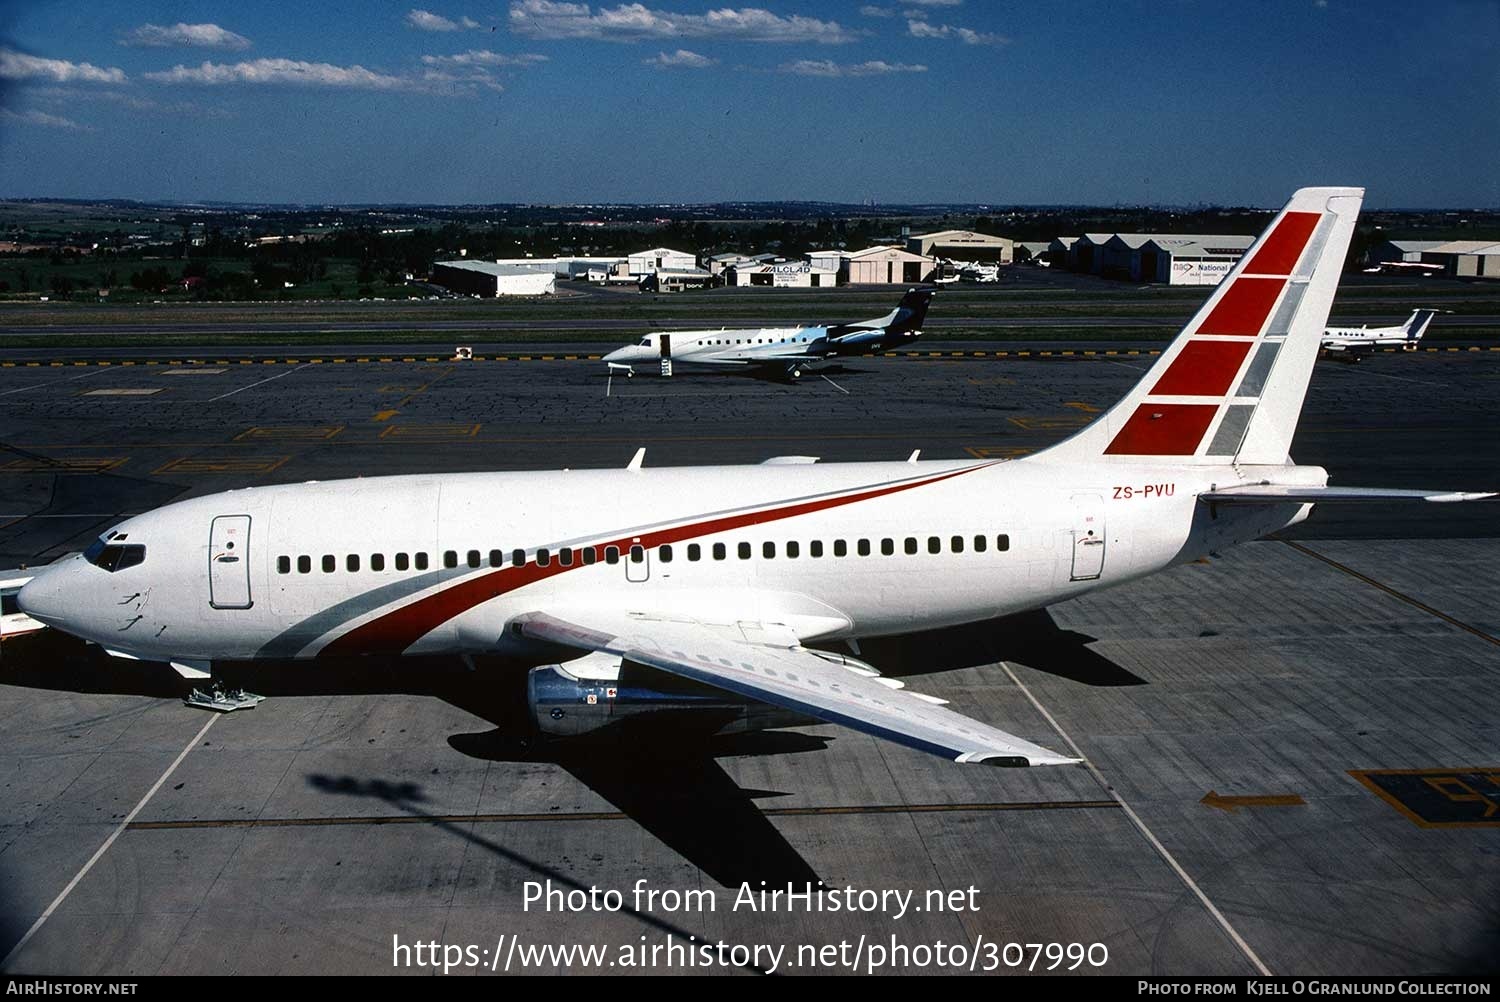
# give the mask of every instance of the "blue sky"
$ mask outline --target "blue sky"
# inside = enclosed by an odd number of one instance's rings
[[[1000,3],[987,0],[889,0],[731,5],[687,0],[592,4],[534,0],[257,3],[12,3],[0,9],[0,195],[294,202],[706,201],[788,199],[1019,203],[1279,204],[1296,185],[1365,184],[1374,207],[1496,207],[1500,201],[1500,6],[1495,0],[1218,2]]]

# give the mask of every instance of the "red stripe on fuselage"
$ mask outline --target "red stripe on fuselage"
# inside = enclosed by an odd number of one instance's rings
[[[399,654],[432,630],[487,601],[537,581],[589,565],[576,562],[569,566],[560,565],[554,552],[550,565],[543,567],[533,561],[461,580],[441,591],[416,600],[369,621],[334,639],[319,651],[319,657],[378,653]],[[725,516],[590,544],[593,548],[619,547],[627,562],[630,546],[649,548],[869,500],[936,483],[996,464],[986,463],[920,480],[863,491],[854,494],[806,501],[777,508]],[[578,551],[589,547],[575,547],[575,561]]]
[[[1321,218],[1321,212],[1288,212],[1247,265],[1244,273],[1266,275],[1289,275],[1295,267],[1308,240]]]
[[[1203,335],[1225,335],[1254,337],[1258,335],[1285,282],[1279,278],[1240,278],[1235,280],[1195,333]]]
[[[1205,340],[1189,340],[1184,346],[1167,370],[1151,389],[1150,395],[1222,396],[1227,392],[1251,345],[1248,341],[1237,342]]]

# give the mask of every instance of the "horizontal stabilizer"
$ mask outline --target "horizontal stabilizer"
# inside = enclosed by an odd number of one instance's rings
[[[1440,503],[1475,501],[1497,497],[1496,492],[1453,492],[1381,488],[1297,486],[1265,485],[1232,486],[1199,494],[1199,500],[1211,504],[1323,503],[1391,502],[1410,501]]]

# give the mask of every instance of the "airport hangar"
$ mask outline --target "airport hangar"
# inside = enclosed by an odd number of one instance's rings
[[[454,260],[434,263],[431,281],[460,294],[491,298],[506,296],[526,296],[549,295],[555,293],[555,276],[551,271],[477,260]]]
[[[911,236],[906,240],[906,249],[915,254],[927,257],[991,264],[1011,264],[1014,260],[1015,242],[1005,237],[965,230],[946,230]]]

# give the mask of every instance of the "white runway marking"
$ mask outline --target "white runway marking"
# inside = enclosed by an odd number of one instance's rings
[[[819,374],[821,379],[823,379],[835,388],[846,395],[850,395],[850,391],[849,391],[838,384],[825,375]]]
[[[82,374],[62,379],[51,380],[41,383],[0,392],[0,396],[19,393],[62,382],[74,381],[105,372],[111,370],[108,368],[99,368]]]
[[[214,402],[234,395],[245,390],[288,376],[315,363],[305,363],[292,369],[247,385],[212,398],[207,402]]]
[[[608,377],[606,387],[606,396],[607,398],[611,396],[613,375],[611,371]]]
[[[1074,755],[1080,759],[1102,789],[1117,802],[1125,813],[1152,846],[1205,908],[1255,968],[1261,976],[1271,977],[1272,973],[1228,920],[1130,806],[1106,780],[1097,768],[1015,673],[1006,661],[1001,664],[1007,674],[1058,735],[1066,742]]]
[[[195,736],[181,751],[165,771],[78,872],[57,896],[0,963],[0,969],[9,969],[12,962],[91,869],[107,851],[154,795],[170,777],[186,756],[201,740],[219,716],[215,713],[204,725]]]
[[[1362,374],[1373,376],[1431,386],[1446,387],[1451,384],[1446,383],[1423,380],[1383,373],[1371,372],[1365,372]]]

